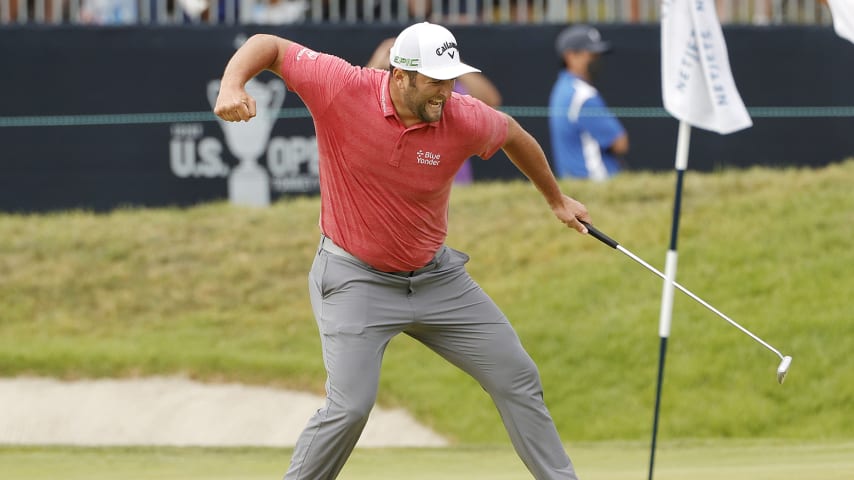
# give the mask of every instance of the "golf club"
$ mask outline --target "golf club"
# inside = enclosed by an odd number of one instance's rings
[[[737,323],[705,301],[678,283],[673,281],[673,285],[687,295],[731,324],[777,355],[781,360],[777,370],[777,381],[781,384],[783,383],[792,361],[792,356],[785,356],[775,348],[748,330]],[[610,247],[618,250],[656,274],[667,282],[667,277],[662,273],[634,254],[620,245],[619,243],[591,225],[585,222],[581,222],[587,228],[589,233],[595,238]]]

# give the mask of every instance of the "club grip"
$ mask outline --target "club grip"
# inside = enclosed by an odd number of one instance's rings
[[[581,223],[588,229],[588,233],[598,240],[612,248],[616,249],[618,245],[618,242],[594,227],[590,224],[582,221]]]

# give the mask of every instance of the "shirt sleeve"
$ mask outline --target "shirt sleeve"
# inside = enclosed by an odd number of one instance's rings
[[[313,115],[321,115],[332,103],[337,93],[341,91],[345,85],[356,78],[359,68],[338,57],[314,51],[297,43],[293,43],[284,54],[281,73],[288,89],[298,94]]]
[[[607,106],[601,96],[597,94],[588,99],[582,106],[578,121],[579,125],[593,137],[604,150],[610,147],[619,136],[625,131],[619,120],[607,109]]]
[[[471,137],[478,142],[475,146],[475,154],[484,159],[489,159],[502,147],[506,140],[508,127],[508,120],[505,114],[476,99],[469,97],[462,97],[462,102],[464,109],[468,114],[466,120]]]

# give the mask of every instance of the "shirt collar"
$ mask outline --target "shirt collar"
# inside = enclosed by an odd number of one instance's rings
[[[396,112],[390,96],[390,72],[386,72],[380,83],[380,96],[379,94],[380,107],[385,117],[396,116]]]

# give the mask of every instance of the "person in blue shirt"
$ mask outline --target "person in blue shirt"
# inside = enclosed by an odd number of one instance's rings
[[[602,40],[598,30],[588,25],[574,25],[563,30],[558,36],[555,43],[557,53],[565,67],[559,73],[550,95],[549,108],[549,125],[551,140],[553,165],[557,177],[562,178],[570,177],[602,181],[616,174],[622,168],[622,158],[629,150],[628,135],[621,123],[608,109],[604,100],[592,83],[601,56],[611,50],[610,44]]]

